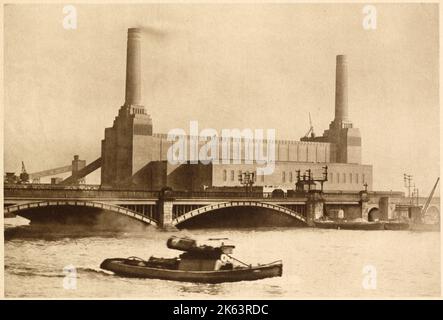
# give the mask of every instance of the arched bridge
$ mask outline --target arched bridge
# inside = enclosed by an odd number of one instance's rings
[[[27,210],[38,208],[49,207],[65,206],[84,207],[89,207],[96,208],[112,212],[123,215],[150,225],[157,226],[157,222],[149,217],[124,207],[116,205],[105,203],[93,201],[61,200],[55,201],[45,201],[33,202],[22,204],[9,206],[4,209],[6,215],[20,215],[20,212]]]
[[[234,207],[257,207],[269,209],[278,212],[305,223],[307,222],[305,216],[303,216],[302,212],[298,212],[294,210],[280,205],[256,201],[231,201],[229,202],[224,202],[212,204],[207,205],[190,211],[176,217],[172,221],[172,225],[177,226],[177,225],[197,216],[205,213],[209,213],[219,209]]]
[[[401,206],[404,201],[412,204],[412,199],[404,198],[403,193],[389,192],[326,192],[320,195],[316,193],[302,193],[286,194],[282,196],[260,192],[189,191],[178,191],[164,192],[144,190],[122,189],[114,189],[96,185],[73,186],[34,184],[11,185],[5,184],[4,189],[4,210],[5,216],[21,215],[21,211],[29,210],[34,208],[63,206],[78,207],[91,207],[113,212],[144,223],[159,227],[178,226],[182,223],[202,214],[212,215],[220,209],[238,207],[251,207],[269,209],[269,211],[305,223],[309,226],[315,226],[314,220],[322,217],[326,213],[330,218],[334,218],[336,213],[343,213],[346,219],[360,219],[367,220],[371,211],[379,208],[381,217],[390,217],[391,204],[396,208]],[[42,214],[42,220],[52,218],[53,211],[36,210],[36,219],[38,214]],[[78,214],[74,211],[66,212],[66,216]],[[438,207],[438,198],[430,204]],[[429,207],[435,211],[440,208]],[[207,221],[212,219],[209,215]],[[239,223],[242,218],[240,214]],[[384,205],[380,207],[382,201]]]

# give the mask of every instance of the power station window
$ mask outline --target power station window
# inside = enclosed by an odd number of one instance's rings
[[[365,183],[366,182],[365,175],[366,174],[362,174],[362,183]]]
[[[349,183],[352,183],[353,181],[352,173],[349,173]]]
[[[289,182],[292,182],[293,180],[293,176],[292,172],[289,172]]]
[[[227,171],[225,170],[223,170],[223,181],[227,181]]]
[[[332,180],[334,180],[333,177],[334,177],[333,173],[330,173],[330,178],[329,178],[331,183],[335,182]]]
[[[285,182],[286,178],[286,175],[284,170],[282,173],[282,182]]]
[[[261,182],[264,182],[264,174],[261,174]]]
[[[340,175],[341,174],[337,173],[337,183],[340,183]]]
[[[343,183],[346,183],[346,173],[343,173]]]
[[[234,170],[231,170],[231,181],[235,181],[234,180],[235,175]]]
[[[359,182],[359,175],[360,174],[356,173],[356,184],[360,183]]]

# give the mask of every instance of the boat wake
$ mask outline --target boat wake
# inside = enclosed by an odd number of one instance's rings
[[[81,268],[77,268],[77,272],[80,276],[85,275],[106,276],[113,276],[115,275],[111,272],[99,269],[92,268],[86,267],[79,267]]]
[[[24,268],[16,269],[11,267],[5,266],[5,269],[6,273],[13,275],[24,277],[36,277],[57,278],[62,278],[66,276],[62,273],[51,271],[42,271],[37,269],[31,268]]]
[[[52,269],[44,270],[42,271],[40,268],[24,267],[17,268],[12,266],[5,265],[5,271],[10,274],[13,275],[27,277],[40,277],[57,278],[61,278],[66,277],[66,273],[65,273],[57,268],[57,270]],[[86,267],[80,267],[75,269],[78,277],[81,278],[85,276],[113,276],[113,273],[104,270]]]

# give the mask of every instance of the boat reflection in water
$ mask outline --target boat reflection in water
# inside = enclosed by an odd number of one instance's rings
[[[245,263],[231,256],[234,246],[222,244],[216,247],[204,245],[198,246],[195,240],[185,237],[180,238],[173,236],[167,240],[167,248],[183,251],[177,258],[162,258],[150,257],[148,261],[137,257],[121,258],[114,258],[106,259],[101,263],[100,268],[113,272],[118,275],[127,277],[148,278],[191,282],[214,283],[231,282],[249,280],[255,280],[273,277],[280,277],[282,274],[282,260],[262,265],[253,266]]]

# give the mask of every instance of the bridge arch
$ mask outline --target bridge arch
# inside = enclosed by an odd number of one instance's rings
[[[367,206],[367,210],[368,212],[375,209],[379,209],[379,206],[376,204],[370,204]]]
[[[368,220],[369,222],[373,222],[379,220],[380,218],[380,211],[378,206],[371,206],[368,211]]]
[[[64,200],[59,200],[55,201],[46,201],[32,202],[24,204],[15,205],[9,206],[4,209],[5,214],[9,214],[20,215],[20,211],[31,209],[47,207],[66,206],[73,206],[86,207],[97,208],[117,213],[150,225],[157,226],[157,222],[150,218],[134,211],[117,205],[108,204],[99,202],[92,201]]]
[[[306,218],[301,214],[295,211],[279,205],[268,203],[253,201],[232,201],[230,202],[225,202],[207,205],[188,212],[173,219],[172,224],[175,226],[202,214],[212,212],[218,209],[228,208],[235,207],[257,207],[270,209],[270,210],[284,214],[300,221],[307,224]]]

